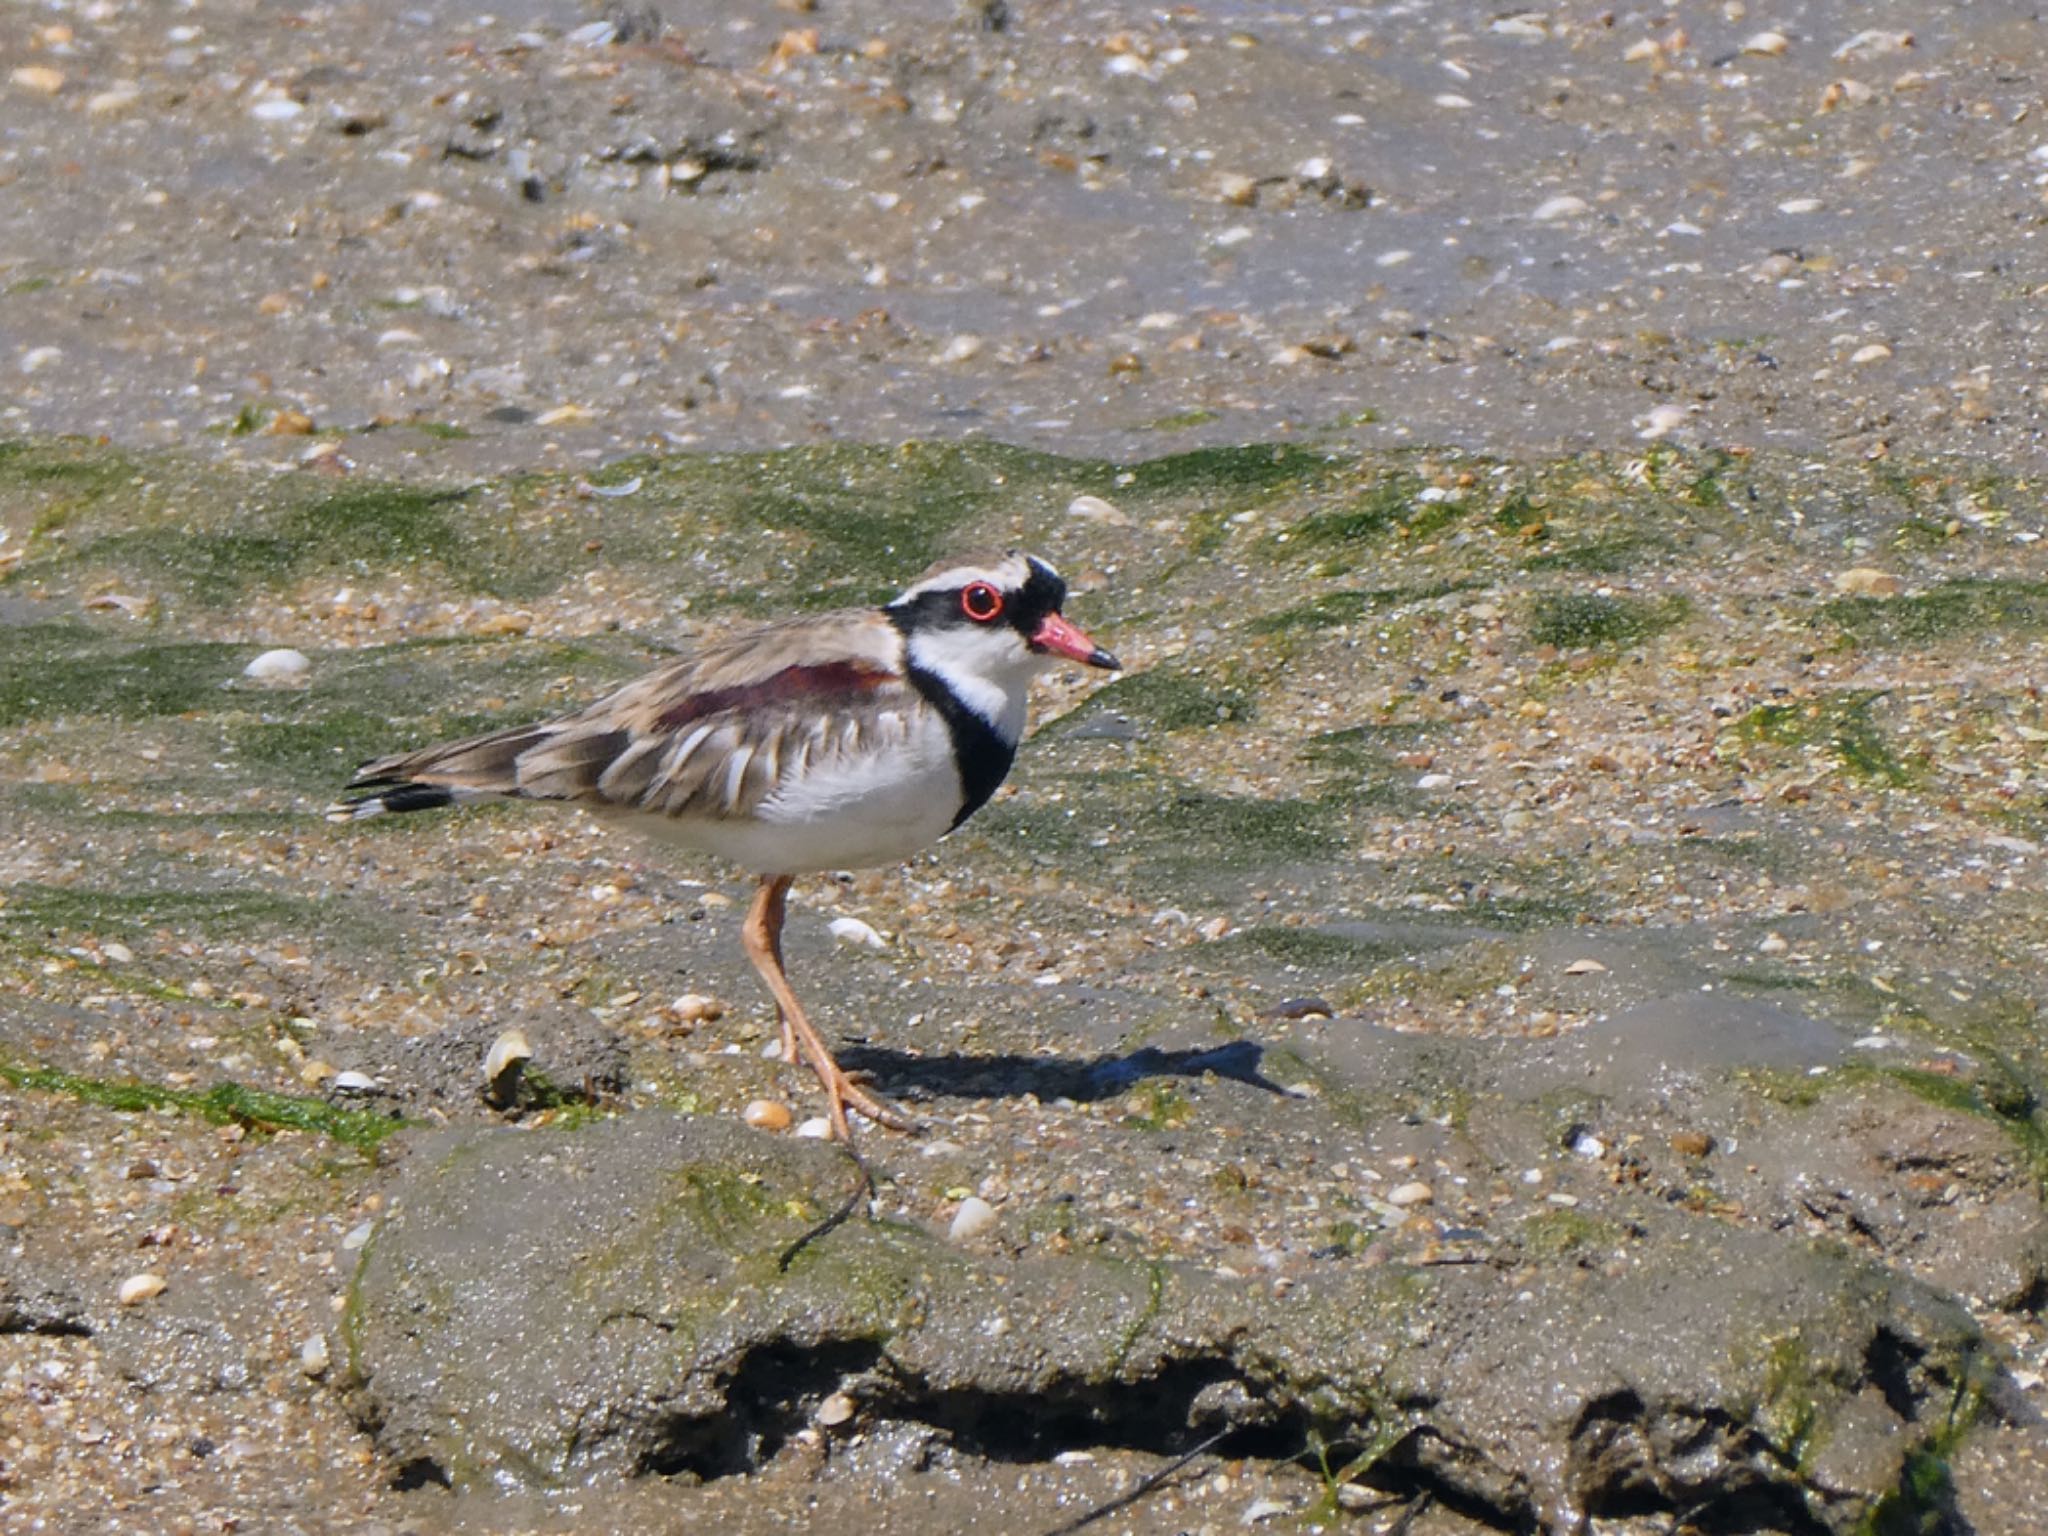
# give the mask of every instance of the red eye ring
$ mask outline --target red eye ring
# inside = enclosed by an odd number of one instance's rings
[[[979,623],[991,623],[1003,613],[1004,597],[996,587],[986,581],[976,581],[967,585],[961,592],[961,608],[967,617]]]

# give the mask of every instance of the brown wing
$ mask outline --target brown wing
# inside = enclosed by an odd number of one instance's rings
[[[575,712],[552,720],[375,760],[363,766],[347,788],[373,792],[330,808],[330,818],[346,819],[500,796],[560,800],[667,815],[722,819],[747,816],[792,772],[812,757],[858,747],[869,733],[886,729],[916,697],[902,672],[900,635],[874,611],[850,611],[775,624],[666,665]]]

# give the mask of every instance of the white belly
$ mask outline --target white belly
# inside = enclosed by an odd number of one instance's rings
[[[725,819],[631,817],[634,826],[662,841],[709,853],[757,874],[795,874],[897,863],[932,843],[948,831],[962,799],[949,731],[939,719],[929,716],[882,752],[844,753],[813,760],[761,802],[752,817]]]

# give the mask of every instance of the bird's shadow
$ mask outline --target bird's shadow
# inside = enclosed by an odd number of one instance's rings
[[[870,1045],[848,1045],[837,1054],[842,1068],[865,1074],[882,1093],[909,1099],[936,1097],[997,1098],[1032,1094],[1045,1101],[1064,1099],[1083,1104],[1115,1097],[1145,1078],[1164,1076],[1198,1077],[1209,1074],[1238,1081],[1282,1097],[1299,1097],[1259,1071],[1264,1048],[1255,1042],[1242,1040],[1207,1049],[1164,1050],[1147,1046],[1123,1055],[1103,1054],[1085,1058],[1049,1058],[1011,1054],[922,1056]]]

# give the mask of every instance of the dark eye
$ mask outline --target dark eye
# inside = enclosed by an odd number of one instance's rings
[[[966,616],[979,623],[987,623],[996,619],[1003,611],[1004,601],[1002,594],[990,583],[978,581],[965,586],[961,594],[961,607]]]

